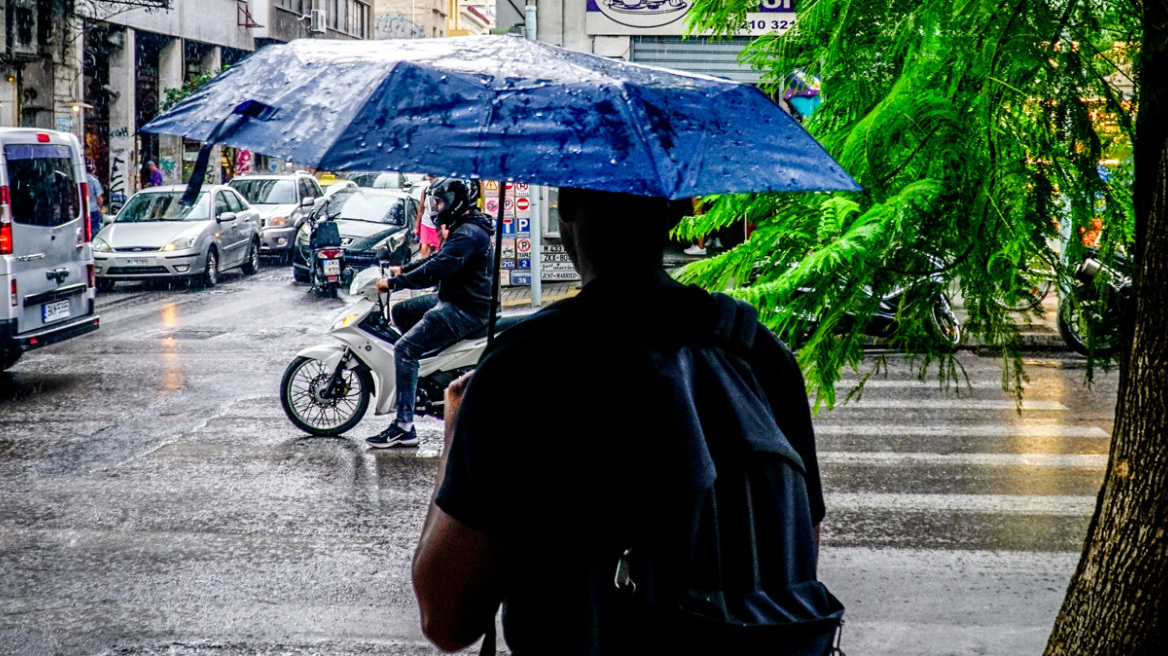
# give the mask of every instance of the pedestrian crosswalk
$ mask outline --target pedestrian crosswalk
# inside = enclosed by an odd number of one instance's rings
[[[1077,559],[1107,462],[1115,382],[1113,375],[1098,375],[1094,387],[1084,386],[1082,372],[1059,359],[1030,368],[1027,393],[1020,407],[1001,387],[1001,360],[962,355],[967,378],[958,391],[941,389],[935,379],[922,381],[902,362],[890,361],[887,376],[869,380],[859,400],[817,415],[817,444],[828,515],[824,523],[821,577],[849,608],[843,650],[861,654],[1040,654]]]

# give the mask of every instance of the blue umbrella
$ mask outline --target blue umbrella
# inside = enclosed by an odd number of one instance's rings
[[[388,170],[525,182],[560,187],[588,188],[679,199],[722,192],[860,190],[858,185],[801,126],[756,88],[716,78],[618,62],[508,35],[395,41],[304,40],[262,48],[141,129],[244,148],[329,171]]]
[[[861,188],[800,125],[757,89],[721,79],[614,61],[509,35],[394,41],[303,40],[263,48],[143,127],[143,131],[181,136],[205,142],[183,202],[193,202],[203,179],[212,143],[225,143],[329,171],[402,171],[469,178],[519,181],[548,186],[594,189],[677,199],[720,193],[771,191],[857,191]],[[502,221],[496,221],[495,271],[499,269]],[[493,337],[498,304],[492,306],[488,335]],[[496,274],[492,294],[499,298]]]

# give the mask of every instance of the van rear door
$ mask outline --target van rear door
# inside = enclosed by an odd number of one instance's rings
[[[80,232],[84,229],[80,158],[75,145],[62,135],[41,133],[39,140],[23,144],[6,137],[1,155],[4,159],[12,222],[12,256],[8,259],[17,284],[16,307],[10,307],[18,321],[18,332],[22,334],[92,313],[88,283],[89,248]]]

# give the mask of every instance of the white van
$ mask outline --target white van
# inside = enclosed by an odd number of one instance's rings
[[[0,305],[0,372],[15,363],[24,352],[97,330],[99,318],[95,310],[95,273],[90,241],[87,183],[80,144],[73,134],[26,128],[0,128]]]

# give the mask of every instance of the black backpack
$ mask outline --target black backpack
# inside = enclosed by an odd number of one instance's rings
[[[678,436],[684,452],[670,455],[662,466],[679,467],[683,472],[674,486],[633,516],[627,547],[613,564],[615,587],[620,589],[636,621],[655,624],[653,649],[659,653],[809,656],[832,654],[845,608],[816,578],[816,555],[803,461],[779,428],[772,406],[754,374],[754,367],[792,367],[789,361],[749,362],[759,324],[753,308],[722,295],[712,296],[718,319],[711,336],[695,343],[691,338],[667,347],[651,335],[628,334],[628,343],[650,360],[656,372],[653,407],[669,409],[660,428]],[[653,511],[664,503],[681,508],[680,514],[665,518]],[[660,644],[660,636],[667,636],[669,645]]]

